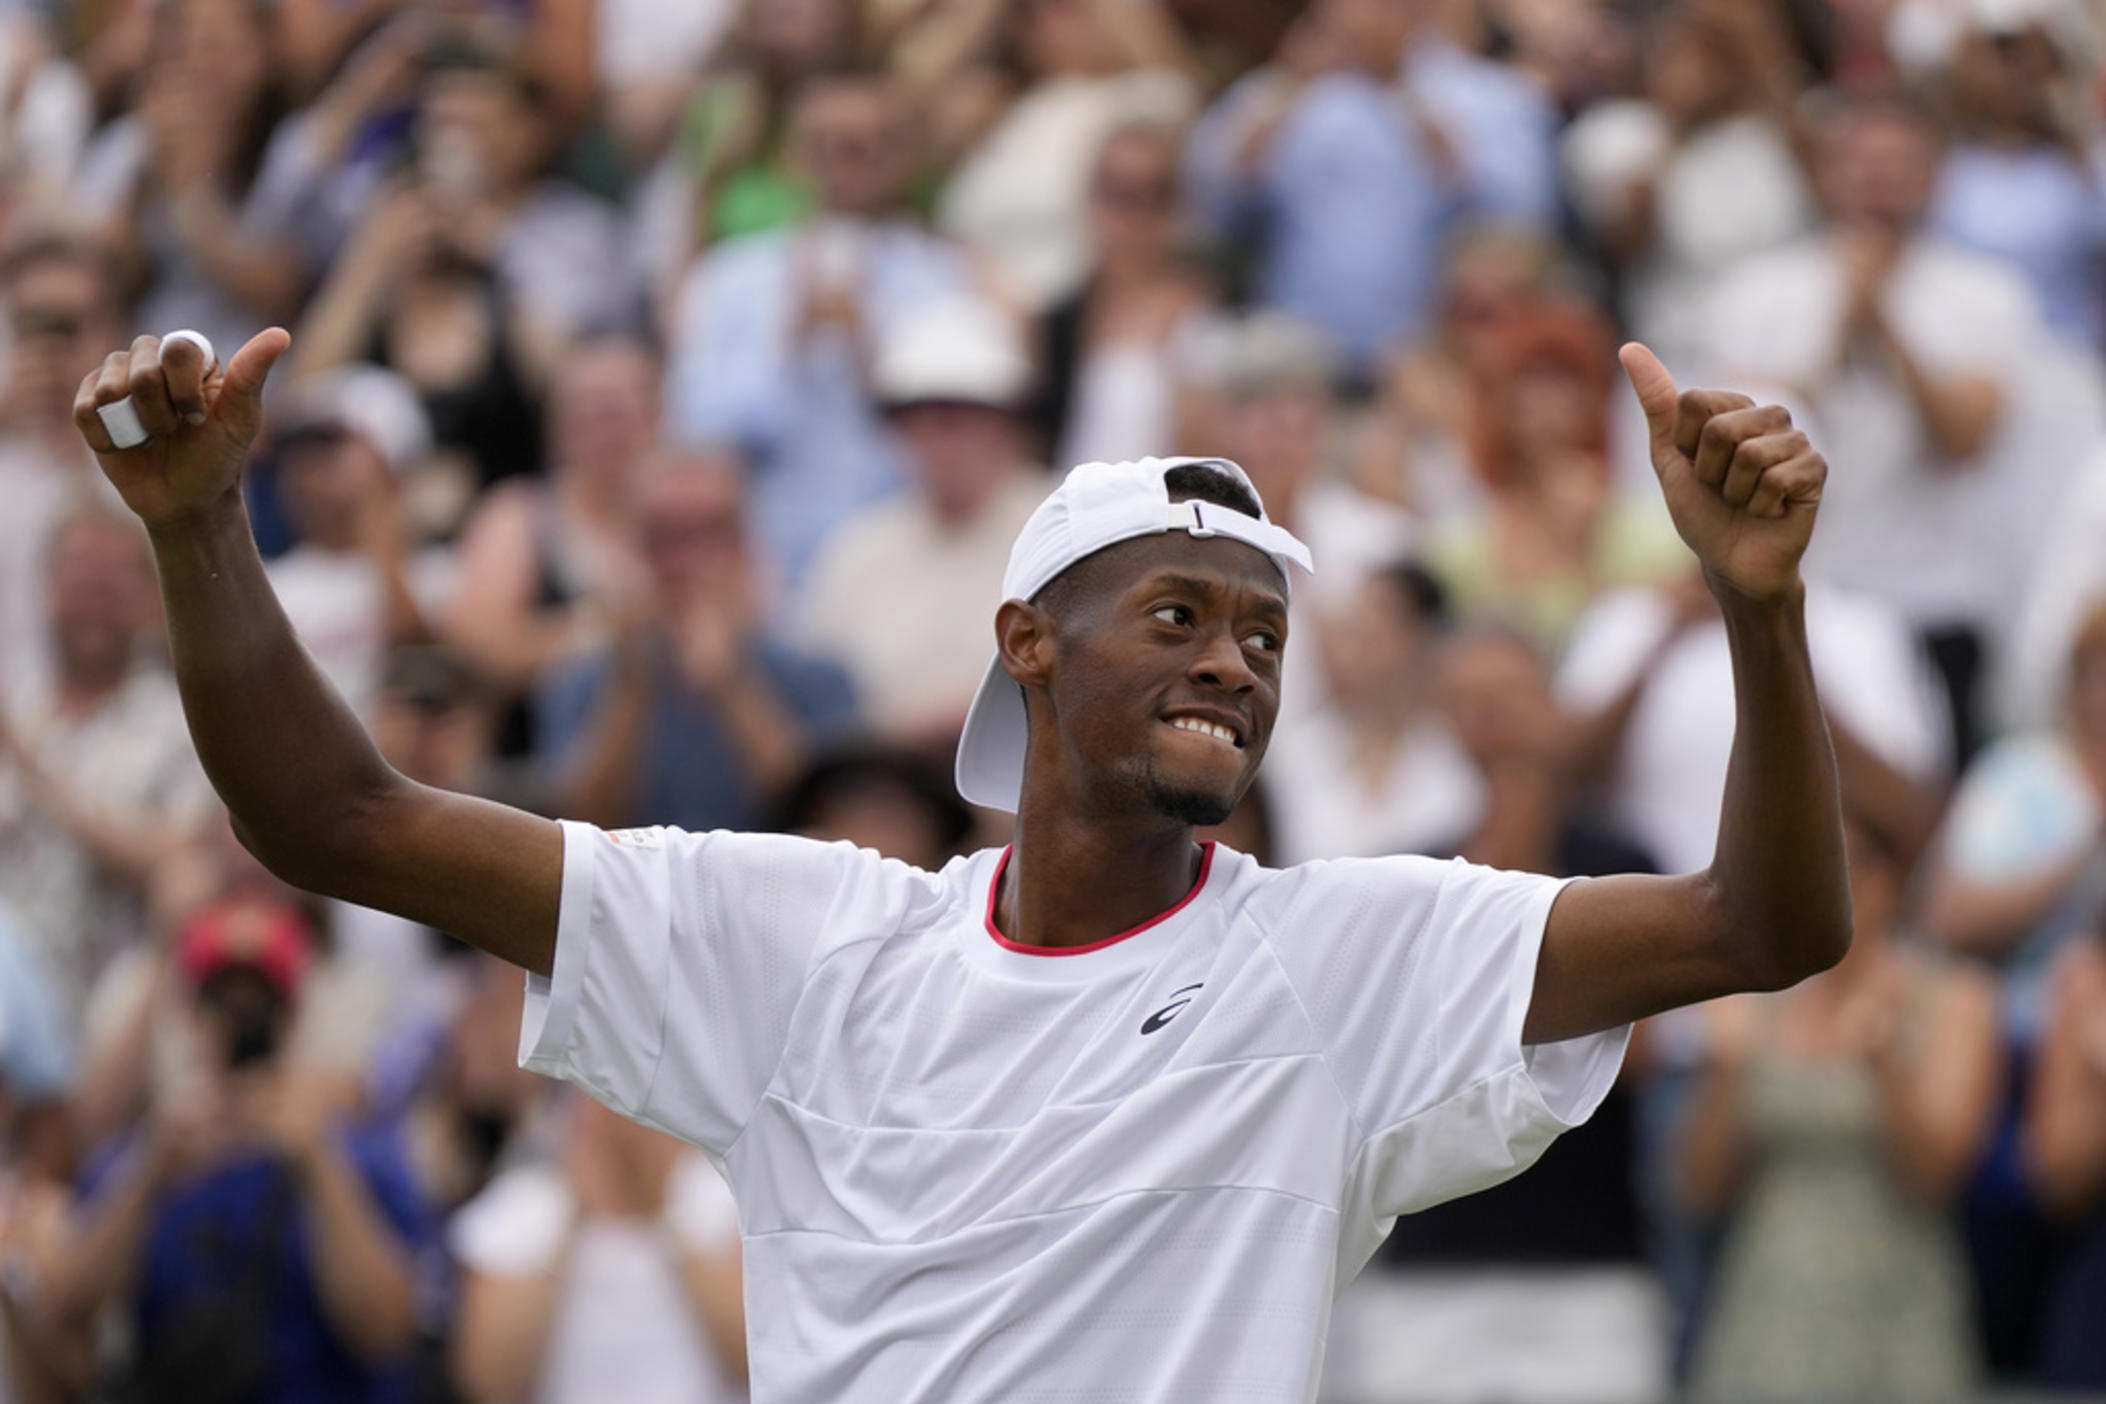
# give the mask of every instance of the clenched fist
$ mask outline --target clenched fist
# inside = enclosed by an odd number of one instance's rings
[[[268,371],[291,342],[285,330],[271,327],[254,337],[236,353],[223,371],[206,365],[204,352],[195,342],[140,335],[128,350],[112,352],[82,383],[73,406],[77,426],[128,506],[151,528],[167,526],[203,512],[238,493],[242,467],[261,424],[261,393]],[[96,411],[129,396],[148,435],[146,442],[127,449],[117,449]]]
[[[1651,456],[1674,526],[1697,557],[1711,585],[1757,602],[1787,599],[1799,585],[1798,563],[1808,545],[1828,466],[1780,405],[1757,406],[1748,396],[1728,391],[1694,389],[1680,392],[1659,359],[1643,344],[1629,343],[1619,356],[1649,423]]]

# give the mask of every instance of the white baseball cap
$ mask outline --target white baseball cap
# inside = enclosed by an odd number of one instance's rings
[[[1203,500],[1171,501],[1164,475],[1180,466],[1199,465],[1223,472],[1258,496],[1241,467],[1222,458],[1151,458],[1119,463],[1088,463],[1077,466],[1030,516],[1013,545],[1003,580],[1003,599],[1028,601],[1065,570],[1092,554],[1128,539],[1180,530],[1196,537],[1224,536],[1243,541],[1270,555],[1286,579],[1289,562],[1313,574],[1311,555],[1302,542],[1261,513],[1255,517]],[[1008,675],[998,653],[988,667],[967,715],[957,750],[955,780],[960,795],[972,804],[1012,812],[1019,808],[1028,733],[1023,688]]]
[[[1014,321],[978,297],[943,298],[917,310],[882,337],[873,360],[871,383],[876,400],[890,408],[921,402],[946,401],[1013,409],[1022,404],[1031,388],[1031,364]]]

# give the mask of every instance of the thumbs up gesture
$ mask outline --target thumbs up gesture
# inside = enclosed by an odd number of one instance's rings
[[[1680,392],[1656,355],[1640,343],[1625,344],[1619,357],[1648,421],[1651,457],[1674,525],[1700,562],[1714,592],[1725,590],[1754,601],[1787,599],[1798,586],[1798,563],[1808,545],[1828,466],[1780,405],[1757,406],[1748,396],[1728,391],[1694,389]]]
[[[77,426],[127,505],[153,530],[200,514],[238,493],[242,467],[262,422],[261,395],[267,372],[291,344],[287,332],[272,327],[253,337],[223,369],[206,364],[206,355],[194,340],[139,336],[127,350],[113,352],[82,383],[73,406]],[[112,440],[97,410],[129,397],[148,436],[142,444],[120,449]]]

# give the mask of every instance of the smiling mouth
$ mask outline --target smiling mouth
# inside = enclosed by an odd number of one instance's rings
[[[1208,737],[1240,749],[1243,743],[1234,730],[1221,724],[1191,716],[1181,715],[1166,719],[1167,724],[1174,729]]]

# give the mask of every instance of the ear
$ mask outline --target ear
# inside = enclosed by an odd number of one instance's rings
[[[1044,686],[1049,679],[1056,632],[1053,617],[1042,608],[1022,601],[1010,600],[1000,605],[995,622],[998,652],[1004,668],[1012,679],[1025,686]]]

